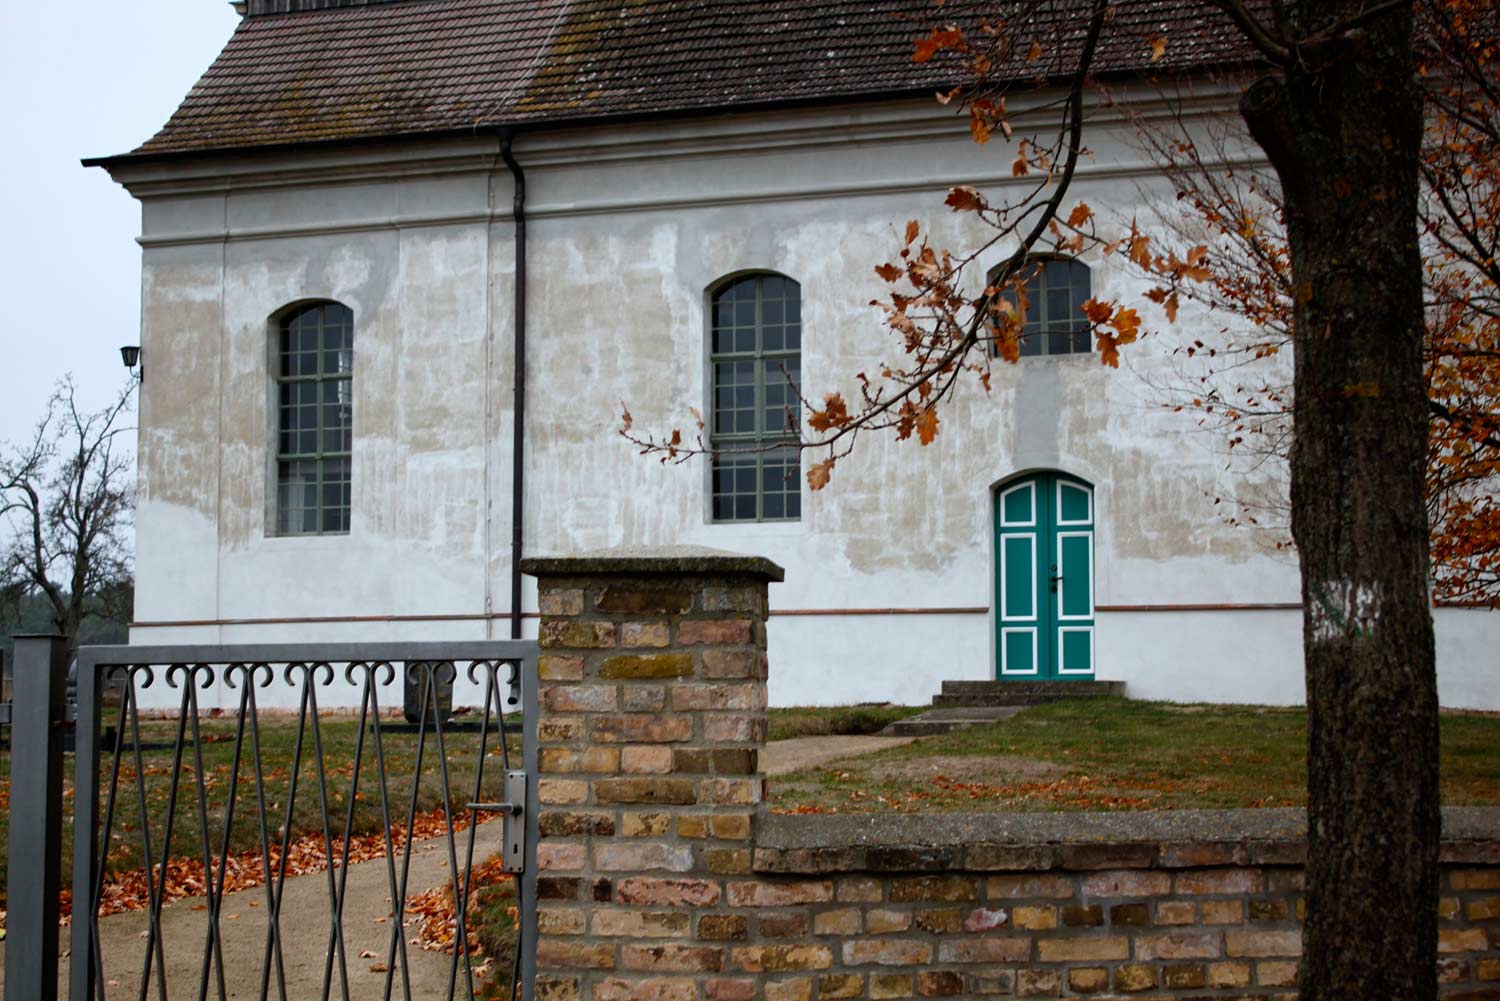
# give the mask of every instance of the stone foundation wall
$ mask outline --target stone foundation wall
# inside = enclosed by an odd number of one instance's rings
[[[1301,944],[1303,828],[1297,811],[1186,812],[1144,815],[1016,815],[842,817],[765,815],[758,753],[766,739],[765,587],[780,571],[764,560],[681,552],[529,561],[541,590],[541,661],[538,1001],[814,1001],[924,997],[1294,998]],[[1449,811],[1440,915],[1440,980],[1449,999],[1500,1001],[1500,819],[1493,811]]]

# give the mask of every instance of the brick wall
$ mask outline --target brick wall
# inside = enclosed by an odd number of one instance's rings
[[[757,757],[766,737],[765,589],[781,572],[767,561],[689,551],[528,561],[539,582],[541,659],[538,1001],[814,1001],[924,997],[1294,998],[1300,948],[1302,833],[1295,811],[1185,812],[1170,814],[854,818],[761,815],[764,780]],[[1440,980],[1449,999],[1500,1001],[1500,846],[1494,814],[1473,810],[1450,823],[1440,920]]]

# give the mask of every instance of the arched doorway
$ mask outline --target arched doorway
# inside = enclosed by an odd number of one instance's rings
[[[1002,680],[1086,680],[1094,678],[1094,489],[1082,479],[1058,472],[1045,472],[1010,481],[996,491],[994,521],[996,584],[996,675]]]

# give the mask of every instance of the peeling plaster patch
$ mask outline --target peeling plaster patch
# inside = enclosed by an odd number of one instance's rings
[[[1309,623],[1312,641],[1316,643],[1332,642],[1351,637],[1367,638],[1373,635],[1381,617],[1382,602],[1379,592],[1373,585],[1348,581],[1316,583],[1310,586]]]
[[[351,247],[343,246],[327,259],[324,269],[324,275],[329,287],[338,290],[363,288],[371,277],[371,263],[363,247],[357,251]]]

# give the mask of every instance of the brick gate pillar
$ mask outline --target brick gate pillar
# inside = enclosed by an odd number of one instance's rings
[[[730,1001],[754,991],[753,982],[727,977],[730,944],[746,939],[746,918],[731,911],[725,881],[751,874],[753,825],[765,785],[758,754],[766,741],[766,624],[768,583],[783,580],[783,570],[768,560],[700,548],[624,549],[571,557],[529,559],[522,567],[538,581],[540,612],[539,795],[537,1001],[694,1001],[703,995]]]

